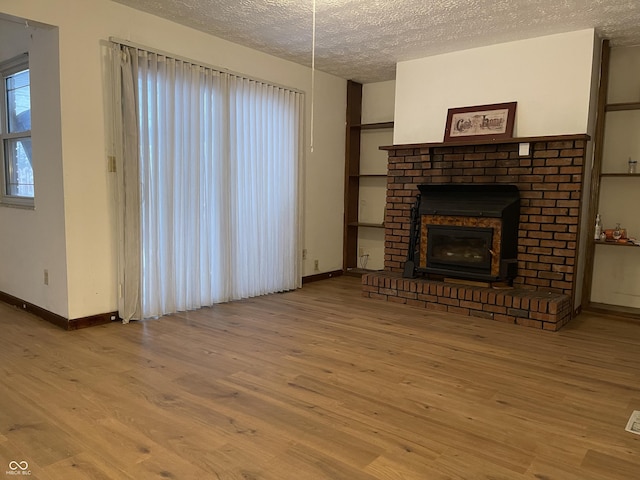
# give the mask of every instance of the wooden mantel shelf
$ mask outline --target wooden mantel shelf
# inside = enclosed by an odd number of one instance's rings
[[[591,137],[587,134],[573,134],[569,135],[540,136],[536,137],[520,137],[504,139],[504,138],[497,139],[493,138],[468,140],[464,141],[448,142],[408,144],[404,144],[385,146],[380,146],[379,150],[390,150],[409,149],[428,148],[484,145],[497,144],[527,143],[542,142],[556,142],[582,140],[588,141]]]

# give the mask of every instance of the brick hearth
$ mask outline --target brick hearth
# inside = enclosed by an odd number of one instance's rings
[[[370,297],[415,304],[428,308],[486,317],[551,330],[559,328],[571,318],[575,309],[576,268],[586,141],[587,134],[557,137],[521,138],[500,143],[462,144],[457,145],[429,144],[381,147],[389,152],[385,225],[385,271],[363,276],[363,293]],[[518,275],[514,281],[514,289],[506,291],[464,286],[445,287],[452,284],[423,280],[402,280],[401,276],[409,244],[410,210],[418,192],[417,184],[437,184],[455,183],[514,184],[520,190],[521,204],[518,249]],[[530,143],[530,155],[519,155],[519,143]],[[395,281],[397,293],[392,293],[393,287],[382,287],[386,290],[382,293],[378,284]],[[451,291],[460,292],[461,287],[465,295],[452,297]],[[419,291],[425,298],[411,297]],[[478,308],[465,302],[483,304]],[[450,295],[438,295],[446,290]]]
[[[571,317],[571,306],[569,296],[544,290],[507,289],[497,289],[457,284],[451,282],[437,281],[420,278],[416,279],[405,279],[397,272],[377,272],[363,275],[362,280],[363,295],[371,298],[420,307],[428,310],[447,312],[555,331],[567,323]]]

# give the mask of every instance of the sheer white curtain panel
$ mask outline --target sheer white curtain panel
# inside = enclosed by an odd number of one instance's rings
[[[137,114],[137,156],[139,171],[124,169],[124,185],[136,184],[139,188],[141,318],[157,317],[165,314],[194,309],[220,302],[293,289],[301,285],[299,245],[300,229],[299,165],[302,151],[302,97],[300,93],[131,47],[121,46],[125,57],[137,58],[131,62],[136,87],[134,104]],[[122,103],[132,101],[123,95]]]

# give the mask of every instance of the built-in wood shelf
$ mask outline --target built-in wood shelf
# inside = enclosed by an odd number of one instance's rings
[[[359,222],[351,222],[347,225],[352,226],[358,227],[379,228],[385,228],[384,224],[375,223]]]
[[[347,275],[360,276],[369,273],[373,273],[379,271],[379,270],[368,269],[364,268],[350,268],[344,273]]]
[[[356,124],[349,125],[352,128],[358,128],[362,130],[388,129],[394,128],[394,122],[377,122],[379,123]]]
[[[375,200],[376,205],[384,202],[385,189],[388,181],[386,172],[387,162],[382,153],[375,151],[381,143],[392,141],[390,135],[395,125],[391,115],[379,118],[390,120],[379,122],[370,122],[362,118],[362,84],[348,80],[346,94],[345,168],[343,258],[343,270],[346,272],[359,267],[359,234],[368,233],[377,237],[371,240],[380,246],[381,251],[383,245],[384,225],[380,223],[359,222],[360,216],[360,193],[365,194]],[[384,212],[380,210],[379,215],[372,214],[371,218],[383,218]],[[363,186],[367,191],[361,192]],[[383,235],[379,235],[381,229]]]
[[[608,104],[605,107],[605,111],[621,111],[640,110],[640,102],[628,102],[624,103],[620,103]]]
[[[622,173],[603,173],[602,172],[601,177],[635,177],[640,178],[640,174]]]
[[[614,241],[609,241],[593,240],[593,243],[597,245],[606,245],[610,246],[627,247],[633,247],[637,248],[640,246],[630,243],[622,243]]]

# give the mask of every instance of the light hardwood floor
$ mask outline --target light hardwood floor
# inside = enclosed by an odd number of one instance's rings
[[[10,462],[28,462],[32,479],[94,479],[397,480],[489,479],[494,480],[630,480],[640,478],[640,437],[623,430],[632,411],[640,408],[640,324],[583,314],[557,334],[480,319],[430,312],[360,297],[359,279],[343,277],[310,284],[295,292],[268,296],[129,325],[112,324],[69,333],[3,303],[0,308],[0,479],[8,472]]]

